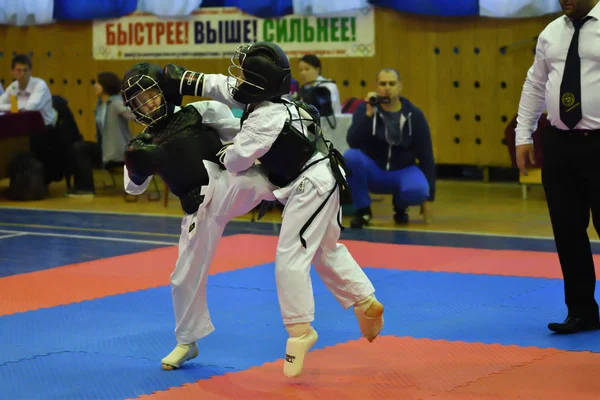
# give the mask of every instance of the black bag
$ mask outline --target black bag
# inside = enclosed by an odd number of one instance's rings
[[[300,90],[300,96],[303,101],[314,106],[318,111],[321,117],[325,117],[330,127],[334,130],[337,125],[335,114],[333,108],[331,93],[329,89],[325,86],[320,86],[324,83],[336,83],[332,80],[324,80],[320,81],[314,81],[306,83]]]
[[[31,153],[21,153],[11,160],[8,167],[9,183],[8,198],[11,200],[23,201],[36,200],[41,200],[48,194],[48,186],[45,182],[44,172],[44,168],[41,162]]]

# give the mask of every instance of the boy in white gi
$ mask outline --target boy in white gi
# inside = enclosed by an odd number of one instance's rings
[[[141,62],[131,68],[125,75],[122,85],[122,93],[125,104],[132,110],[136,120],[148,127],[130,142],[125,151],[126,164],[124,178],[125,190],[131,194],[140,194],[145,191],[153,174],[160,174],[172,193],[179,197],[185,215],[182,219],[176,266],[171,276],[172,298],[176,322],[175,333],[177,345],[162,361],[163,370],[172,370],[198,355],[197,341],[214,331],[207,304],[206,290],[209,268],[226,225],[231,220],[252,210],[263,200],[274,201],[273,191],[274,187],[257,167],[251,167],[243,172],[234,174],[221,167],[216,154],[223,146],[222,140],[227,142],[239,131],[240,123],[227,106],[215,101],[201,101],[180,108],[181,99],[165,99],[160,83],[162,79],[162,67]]]

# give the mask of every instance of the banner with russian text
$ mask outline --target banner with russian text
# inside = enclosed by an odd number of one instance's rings
[[[375,38],[374,13],[371,7],[335,15],[319,16],[308,16],[292,15],[284,18],[262,19],[244,13],[235,7],[199,9],[186,18],[169,19],[159,18],[150,14],[136,13],[116,19],[93,21],[93,59],[100,60],[170,58],[229,58],[239,45],[261,41],[271,41],[280,45],[291,58],[310,53],[323,57],[373,57],[375,53]]]

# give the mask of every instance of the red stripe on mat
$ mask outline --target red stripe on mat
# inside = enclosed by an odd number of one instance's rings
[[[515,250],[497,250],[411,245],[400,245],[351,241],[343,241],[361,266],[368,267],[409,270],[499,275],[547,278],[562,278],[561,270],[557,254],[553,252],[546,252]],[[600,273],[600,255],[594,256],[597,273]]]
[[[167,285],[177,256],[177,247],[173,246],[144,252],[70,265],[42,271],[0,278],[0,316],[13,313],[83,301],[101,297]],[[425,246],[388,244],[354,241],[343,241],[361,266],[366,267],[409,270],[519,276],[547,278],[561,278],[560,267],[556,253],[507,250],[494,250]],[[246,234],[224,237],[220,244],[210,273],[222,272],[274,262],[277,237]],[[600,275],[600,256],[595,256],[596,264]]]
[[[42,308],[73,303],[113,295],[157,287],[169,284],[169,277],[174,267],[177,256],[177,245],[143,252],[75,264],[24,274],[5,277],[0,279],[0,316]],[[274,250],[267,252],[261,246],[260,236],[252,235],[235,235],[222,238],[210,273],[224,272],[271,262],[274,258]]]
[[[209,399],[213,400],[236,399],[305,399],[309,400],[336,399],[457,399],[559,399],[596,400],[600,391],[600,354],[528,347],[508,346],[383,336],[371,344],[363,339],[313,351],[306,357],[304,375],[295,379],[285,378],[282,373],[282,360],[238,372],[223,375],[139,397],[146,400],[173,399]]]
[[[467,248],[432,246],[388,244],[349,240],[340,241],[345,244],[358,263],[363,267],[425,271],[499,275],[547,278],[562,278],[561,270],[557,255],[553,252],[547,252],[512,250],[494,250]],[[256,244],[271,254],[275,253],[277,237],[273,236],[261,236],[256,238]],[[600,277],[600,255],[594,255],[597,272]]]

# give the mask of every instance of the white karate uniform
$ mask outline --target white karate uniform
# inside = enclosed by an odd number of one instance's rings
[[[209,184],[201,189],[205,197],[197,212],[183,217],[178,247],[178,256],[175,268],[171,276],[172,298],[176,322],[175,333],[178,344],[191,344],[211,333],[215,329],[211,321],[207,304],[206,289],[209,269],[225,227],[229,221],[250,211],[263,200],[274,201],[273,191],[275,188],[262,173],[256,165],[241,173],[235,174],[221,169],[217,164],[205,160],[204,164],[209,174]],[[191,104],[196,107],[203,117],[203,123],[216,129],[222,141],[228,141],[239,131],[240,123],[228,107],[215,101],[202,101]],[[151,176],[139,186],[131,181],[125,167],[124,182],[126,192],[135,195],[143,193],[151,182]]]
[[[274,192],[275,197],[284,205],[282,224],[276,254],[276,282],[283,322],[287,325],[312,322],[314,318],[314,300],[310,275],[311,261],[327,287],[345,309],[374,294],[374,286],[343,244],[338,243],[341,230],[336,219],[341,218],[340,195],[338,188],[302,235],[306,242],[305,249],[300,240],[300,230],[326,199],[336,183],[327,159],[312,166],[286,187],[278,188]],[[244,122],[242,129],[233,139],[233,144],[227,147],[223,160],[224,166],[234,174],[251,168],[255,161],[268,151],[281,131],[289,116],[286,105],[265,101],[260,103]],[[220,74],[204,74],[202,97],[212,98],[233,107],[244,109],[244,105],[234,100],[228,89],[227,80],[232,79]],[[300,119],[297,111],[291,106],[292,120]],[[322,154],[316,153],[308,163],[323,158]],[[301,121],[292,123],[301,130]]]

